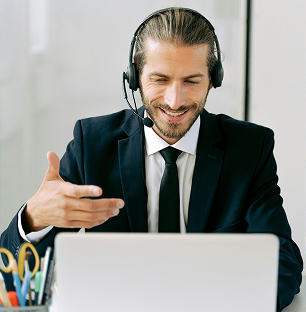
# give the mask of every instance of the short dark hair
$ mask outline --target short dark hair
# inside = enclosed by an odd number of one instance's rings
[[[209,48],[207,59],[208,73],[211,77],[212,70],[217,61],[217,58],[215,54],[215,46],[214,33],[205,19],[201,18],[199,14],[193,13],[182,8],[169,8],[162,12],[157,14],[147,21],[138,33],[135,45],[135,50],[134,61],[138,69],[140,75],[142,74],[143,68],[146,63],[146,57],[145,44],[147,39],[149,38],[162,43],[168,43],[180,46],[191,46],[207,44]]]

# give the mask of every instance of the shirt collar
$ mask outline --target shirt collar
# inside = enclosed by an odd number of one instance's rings
[[[196,155],[196,149],[198,138],[200,126],[200,117],[198,117],[192,126],[186,134],[177,142],[171,146],[175,148],[184,152],[191,154]],[[153,129],[148,127],[144,126],[144,130],[146,146],[147,155],[151,155],[169,146],[170,145],[156,134]]]

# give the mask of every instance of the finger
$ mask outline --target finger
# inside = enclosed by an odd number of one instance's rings
[[[89,202],[90,200],[89,204],[88,209],[94,211],[99,211],[110,210],[114,209],[117,210],[123,208],[125,204],[123,200],[122,199],[114,198],[108,199],[110,198],[104,198],[102,199],[93,200],[87,199]]]
[[[108,217],[107,219],[101,220],[98,221],[92,224],[93,223],[85,223],[83,227],[82,225],[82,227],[87,229],[92,228],[96,226],[98,226],[106,222],[107,220],[108,222]]]
[[[102,212],[110,210],[118,210],[124,207],[125,202],[121,199],[105,199],[107,198],[99,199],[91,199],[83,198],[79,199],[77,198],[73,198],[70,197],[65,201],[65,205],[61,207],[67,210],[75,211],[94,212]]]
[[[47,158],[49,162],[49,165],[45,175],[45,180],[49,181],[52,180],[61,179],[60,175],[59,174],[60,165],[60,161],[58,157],[54,152],[50,151],[47,154]]]
[[[109,219],[107,217],[106,219],[102,219],[94,222],[86,221],[82,221],[76,220],[78,221],[71,221],[66,223],[61,227],[70,228],[84,228],[88,229],[93,227],[98,226],[104,223]]]
[[[91,197],[97,197],[102,195],[102,190],[100,187],[92,185],[80,185],[72,184],[67,182],[62,186],[62,190],[64,194],[68,197],[76,198]]]
[[[124,206],[124,201],[120,199],[102,199],[96,200],[83,198],[79,199],[79,198],[66,197],[60,201],[57,201],[56,208],[57,206],[56,213],[52,217],[52,221],[49,220],[49,224],[59,227],[64,227],[68,228],[81,227],[91,228],[92,227],[103,223],[107,219],[115,216],[119,214],[119,209]]]
[[[66,212],[64,213],[65,217],[66,227],[70,223],[74,221],[81,221],[91,223],[95,223],[100,221],[101,220],[105,220],[118,215],[119,213],[119,209],[109,209],[107,210],[95,212],[81,211],[78,210]]]

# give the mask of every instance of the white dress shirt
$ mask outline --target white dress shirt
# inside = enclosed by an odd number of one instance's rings
[[[146,182],[148,194],[148,202],[147,206],[148,212],[148,229],[150,233],[158,233],[159,196],[159,190],[161,181],[165,166],[165,162],[159,151],[169,146],[170,145],[157,135],[152,128],[144,127],[145,141],[146,146],[145,153]],[[179,178],[180,216],[180,233],[186,233],[186,227],[188,219],[188,210],[191,188],[193,174],[196,156],[196,150],[200,125],[200,119],[199,116],[193,125],[183,138],[171,146],[175,148],[182,151],[177,160],[177,165]],[[20,235],[25,241],[35,243],[42,239],[54,226],[49,226],[41,231],[33,232],[26,235],[21,224],[21,214],[26,204],[20,210],[18,214],[18,227]]]
[[[170,145],[157,135],[152,128],[144,127],[146,146],[145,162],[146,174],[146,182],[148,194],[148,202],[147,206],[148,212],[148,231],[154,233],[158,232],[159,199],[159,192],[161,181],[165,166],[165,162],[159,151],[169,146]],[[196,156],[196,150],[200,125],[200,118],[198,117],[196,121],[184,137],[171,146],[177,149],[182,151],[177,160],[177,164],[179,180],[180,213],[180,233],[186,233],[186,227],[188,219],[188,210],[191,188],[193,174]]]

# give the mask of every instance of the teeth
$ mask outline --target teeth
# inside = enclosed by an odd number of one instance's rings
[[[181,115],[185,113],[186,112],[180,112],[176,113],[168,111],[165,111],[165,113],[171,116],[176,117]]]

